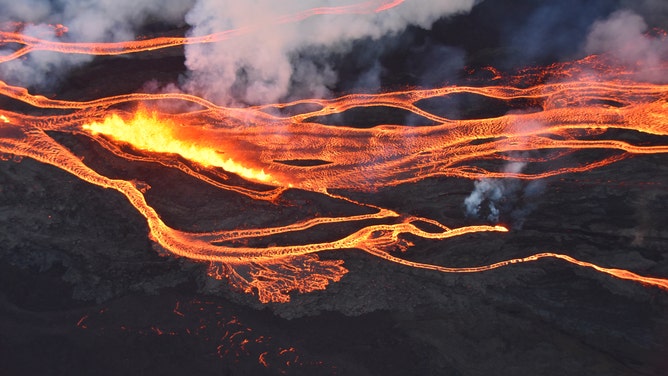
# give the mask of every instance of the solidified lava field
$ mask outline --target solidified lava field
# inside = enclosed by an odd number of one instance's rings
[[[443,230],[478,226],[504,226],[508,232],[482,231],[437,240],[405,232],[386,254],[417,264],[466,269],[546,253],[562,254],[609,269],[619,269],[659,281],[654,284],[625,279],[550,257],[475,273],[448,273],[400,264],[359,248],[324,249],[316,254],[325,265],[340,265],[348,271],[321,286],[301,292],[288,285],[281,293],[288,301],[262,300],[261,289],[277,277],[263,267],[263,258],[235,268],[178,256],[151,234],[150,223],[120,191],[90,184],[54,165],[8,152],[0,162],[0,368],[8,375],[171,374],[218,375],[394,375],[427,374],[450,375],[515,374],[664,375],[668,366],[668,289],[660,287],[668,277],[668,162],[666,154],[666,121],[656,120],[652,134],[641,125],[585,135],[558,130],[549,136],[551,142],[571,141],[570,137],[588,142],[619,140],[639,148],[635,151],[590,149],[565,154],[535,152],[518,138],[521,150],[460,163],[475,167],[387,185],[380,158],[362,169],[367,190],[341,184],[323,193],[305,183],[280,190],[277,200],[254,199],[256,192],[272,192],[272,185],[218,169],[206,169],[174,154],[162,159],[126,144],[113,148],[114,140],[61,129],[44,130],[45,134],[101,175],[134,183],[167,227],[193,233],[288,226],[308,218],[342,218],[376,213],[379,207],[402,215],[317,225],[307,231],[287,231],[256,238],[231,240],[217,245],[269,249],[295,244],[332,243],[367,226],[400,226],[404,217],[416,218],[417,228],[433,234]],[[621,1],[576,2],[483,1],[467,10],[378,39],[358,39],[346,53],[329,55],[339,75],[327,98],[370,92],[359,76],[365,51],[382,66],[378,93],[444,85],[498,86],[496,66],[516,88],[536,84],[512,81],[519,78],[545,79],[521,68],[548,66],[585,58],[581,41],[591,34],[595,24],[627,8],[644,19],[647,38],[660,39],[657,71],[665,73],[667,43],[659,30],[668,28],[665,9],[649,1],[632,4]],[[147,53],[99,57],[72,69],[50,89],[28,86],[28,91],[51,99],[79,102],[149,90],[149,86],[180,82],[188,71],[184,46]],[[540,117],[539,100],[498,98],[462,93],[422,101],[424,111],[458,121],[518,116]],[[645,104],[643,95],[651,96],[657,116],[667,114],[665,79],[654,82],[623,70],[621,89],[610,89],[618,102],[577,87],[589,102],[549,95],[567,115],[591,104],[611,112]],[[399,124],[418,131],[434,124],[413,112],[386,106],[364,107],[308,119],[331,129],[369,130],[378,125]],[[6,94],[0,97],[0,114],[49,118],[58,110],[35,107]],[[280,162],[280,169],[334,169],[339,160],[315,157]],[[265,284],[247,286],[223,276],[232,270],[247,278],[256,267],[270,273],[256,278]],[[144,25],[149,33],[183,35],[187,26]],[[174,101],[154,108],[175,113],[202,110]],[[269,115],[314,111],[307,105],[267,109]],[[526,174],[560,171],[535,180],[512,176],[515,168]],[[623,155],[598,167],[570,172],[564,170]],[[1,126],[0,141],[22,139],[7,126]],[[136,111],[136,102],[111,107],[121,113]],[[242,189],[222,189],[201,176]],[[476,191],[483,196],[476,206],[466,207]],[[469,171],[500,172],[489,179]],[[474,141],[472,146],[499,141],[493,138]],[[0,80],[14,77],[0,69]],[[368,239],[385,235],[377,229]],[[579,115],[567,120],[578,125]],[[95,109],[96,121],[105,117]]]

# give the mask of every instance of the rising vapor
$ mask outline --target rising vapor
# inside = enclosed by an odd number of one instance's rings
[[[442,2],[422,0],[407,2],[372,0],[366,2],[321,0],[306,3],[298,0],[280,1],[262,0],[249,2],[208,0],[160,1],[107,0],[92,2],[84,0],[53,1],[49,0],[31,0],[27,2],[13,2],[0,5],[0,22],[6,29],[18,21],[25,35],[66,42],[112,42],[135,39],[142,27],[153,22],[172,25],[191,25],[188,36],[199,36],[238,29],[243,31],[243,35],[217,43],[188,45],[185,49],[187,71],[179,82],[182,90],[211,99],[221,104],[256,104],[300,97],[326,97],[339,80],[338,67],[330,61],[332,56],[343,56],[351,51],[353,43],[361,39],[374,40],[378,45],[383,37],[403,32],[410,24],[427,30],[439,18],[471,10],[477,0],[461,0]],[[63,54],[40,51],[31,54],[24,60],[3,64],[1,73],[5,80],[44,88],[54,84],[72,68],[91,61],[92,56]],[[359,57],[369,69],[358,74],[357,82],[351,84],[372,91],[380,87],[378,53]],[[356,6],[355,11],[337,12],[343,14],[321,14],[313,9],[342,9]],[[300,22],[281,22],[302,11],[305,16]],[[52,25],[63,24],[68,32],[57,36]],[[13,51],[6,47],[0,53],[6,55]],[[346,90],[356,89],[345,83]]]
[[[468,217],[484,219],[492,223],[498,223],[499,221],[510,222],[515,229],[521,228],[527,215],[536,207],[535,198],[544,192],[544,183],[540,181],[532,181],[526,182],[516,179],[483,178],[474,182],[474,190],[464,199],[464,208]],[[522,160],[529,155],[525,152],[520,153],[510,150],[505,150],[501,144],[497,150],[501,152],[506,152],[517,160],[508,161],[502,168],[502,172],[510,177],[520,175],[528,164]],[[546,128],[540,122],[518,121],[509,123],[505,132],[527,135],[539,133]],[[520,145],[529,148],[527,140],[520,139],[513,142],[515,146]],[[521,113],[516,111],[511,111],[508,115],[513,116]]]
[[[0,29],[22,28],[25,35],[51,40],[59,40],[65,42],[114,42],[135,39],[143,26],[152,23],[163,23],[171,25],[182,25],[186,12],[193,6],[193,0],[98,0],[94,1],[82,0],[65,0],[61,1],[45,0],[0,1]],[[71,55],[51,52],[37,51],[20,60],[9,62],[0,66],[0,74],[5,81],[25,84],[42,88],[54,85],[71,69],[91,61],[93,57],[84,55]],[[63,25],[68,31],[62,34],[54,32],[54,25]],[[0,55],[7,55],[12,51],[9,47],[0,46]]]
[[[647,36],[648,26],[643,17],[629,10],[620,10],[603,19],[597,21],[592,25],[590,33],[587,37],[584,49],[587,54],[607,54],[613,57],[620,63],[635,70],[637,79],[645,80],[656,83],[668,82],[666,78],[659,69],[662,63],[668,60],[668,49],[661,39]]]
[[[668,50],[664,38],[657,38],[649,34],[650,28],[645,18],[655,18],[668,15],[668,6],[665,2],[648,0],[625,4],[629,9],[623,8],[597,18],[588,27],[579,56],[583,56],[595,54],[610,57],[613,64],[632,70],[635,79],[655,83],[667,83],[668,79],[661,68],[668,58]],[[543,183],[533,182],[522,187],[520,181],[509,179],[482,179],[475,182],[473,190],[464,202],[464,209],[468,217],[484,219],[494,223],[506,218],[514,222],[516,228],[524,222],[524,217],[532,211],[536,204],[532,200],[543,191]],[[526,164],[511,161],[504,168],[504,172],[520,173]],[[545,11],[535,12],[541,15],[540,20],[548,25],[559,19]],[[536,43],[529,43],[528,54],[534,57]],[[542,10],[551,9],[555,4],[547,4]],[[529,41],[533,36],[529,35],[523,37],[522,41]],[[630,7],[643,12],[644,16],[630,9]]]
[[[350,51],[353,41],[365,38],[377,40],[385,35],[402,32],[409,24],[428,29],[438,18],[471,10],[476,0],[438,1],[421,0],[408,2],[378,13],[362,14],[334,14],[311,17],[297,23],[275,24],[276,19],[316,7],[338,7],[353,4],[352,2],[330,1],[305,2],[297,0],[281,1],[262,0],[250,2],[207,0],[199,0],[185,18],[192,27],[189,36],[199,36],[231,29],[249,27],[254,30],[241,37],[215,44],[185,46],[186,63],[189,73],[184,77],[183,85],[189,92],[204,96],[218,103],[232,103],[239,102],[248,104],[271,103],[284,99],[292,99],[296,95],[314,97],[326,97],[338,79],[337,68],[328,61],[327,56],[331,54],[344,54]],[[373,74],[361,80],[367,86],[376,79]],[[375,66],[372,61],[367,66]]]

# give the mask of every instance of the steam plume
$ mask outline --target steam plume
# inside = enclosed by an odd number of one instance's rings
[[[198,36],[240,27],[253,26],[253,31],[243,36],[220,43],[204,45],[191,45],[186,47],[186,64],[191,73],[184,80],[184,88],[220,103],[240,102],[253,104],[271,102],[289,98],[298,92],[300,96],[326,96],[338,78],[336,69],[327,59],[328,54],[344,54],[350,50],[352,41],[362,38],[378,39],[387,34],[402,32],[409,24],[428,29],[440,17],[471,10],[475,0],[436,1],[422,0],[412,1],[380,13],[337,15],[322,15],[309,18],[300,22],[277,25],[271,23],[278,17],[292,14],[314,7],[328,7],[346,5],[339,1],[302,2],[297,0],[281,1],[261,0],[249,2],[209,0],[199,0],[185,18],[192,27],[190,35]],[[369,71],[370,75],[362,80],[367,84],[374,81],[374,71]]]
[[[665,16],[668,12],[668,5],[661,1],[646,0],[637,2],[626,2],[629,7],[641,11],[644,17],[629,9],[616,10],[597,19],[588,27],[581,53],[582,55],[603,54],[612,57],[619,63],[634,70],[638,79],[658,83],[668,82],[668,78],[656,72],[661,72],[660,66],[668,60],[668,50],[664,41],[647,35],[649,28],[645,20],[647,16],[655,21],[663,15],[665,22]],[[536,204],[531,200],[543,191],[542,183],[538,182],[523,183],[515,179],[482,179],[474,183],[474,189],[464,202],[464,207],[468,216],[496,222],[503,218],[513,221],[516,227],[522,223],[525,217]],[[549,25],[554,22],[546,11],[556,5],[549,4],[535,12],[543,17],[538,19]],[[504,167],[503,173],[519,173],[525,167],[525,163],[513,162]],[[533,56],[533,49],[534,44],[530,44],[529,55]],[[526,39],[531,41],[532,33],[527,33]],[[535,24],[526,26],[536,28]]]
[[[657,72],[660,64],[668,59],[668,47],[659,39],[650,37],[646,35],[648,27],[643,17],[628,10],[620,10],[612,14],[607,18],[594,23],[586,40],[585,52],[589,54],[596,54],[605,53],[611,55],[624,65],[636,68],[638,78],[655,82],[666,82],[667,78]]]
[[[536,206],[536,198],[543,192],[544,183],[540,181],[525,182],[518,179],[501,179],[487,178],[474,182],[474,188],[470,195],[465,199],[464,204],[467,216],[477,218],[482,218],[497,224],[501,220],[509,222],[517,229],[523,225],[525,218]],[[519,121],[510,125],[510,131],[518,134],[528,134],[540,131],[543,125],[536,122],[525,122]],[[507,163],[502,169],[502,173],[510,175],[521,173],[528,164],[520,161],[527,156],[513,152],[516,160]],[[512,142],[522,143],[522,139],[518,138]]]
[[[19,22],[26,23],[23,34],[52,40],[56,38],[51,25],[62,24],[68,29],[60,38],[61,41],[78,42],[110,42],[134,39],[139,29],[148,23],[182,24],[185,13],[191,8],[193,0],[144,0],[140,1],[130,0],[99,0],[95,1],[77,0],[53,1],[49,0],[0,1],[0,27],[3,22]],[[28,55],[25,60],[11,61],[0,66],[0,73],[4,80],[15,82],[24,85],[45,87],[57,81],[57,77],[66,73],[70,68],[89,62],[93,57],[82,55],[72,55],[38,51]],[[7,54],[8,50],[0,49],[0,54]]]

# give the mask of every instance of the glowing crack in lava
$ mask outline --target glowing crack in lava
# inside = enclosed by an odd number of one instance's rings
[[[0,82],[0,94],[39,109],[49,109],[48,115],[32,115],[0,109],[0,151],[56,166],[92,184],[120,191],[147,220],[150,238],[171,254],[209,263],[212,277],[225,278],[241,290],[257,294],[262,302],[287,302],[291,291],[308,292],[325,288],[330,282],[339,280],[347,272],[341,260],[319,259],[319,251],[358,249],[392,262],[412,267],[451,273],[479,272],[518,263],[554,258],[620,278],[668,289],[668,279],[641,276],[630,271],[600,266],[557,253],[541,253],[482,266],[453,268],[404,260],[395,253],[411,246],[405,235],[429,239],[443,239],[478,232],[506,232],[506,227],[485,225],[450,228],[432,219],[407,215],[331,193],[334,189],[371,191],[434,177],[539,179],[560,174],[583,172],[640,154],[668,153],[668,144],[635,144],[623,138],[623,131],[651,135],[661,140],[668,135],[668,85],[634,81],[632,72],[605,65],[602,58],[594,56],[573,63],[555,65],[532,73],[528,71],[497,86],[447,86],[435,89],[417,89],[377,94],[352,94],[333,99],[305,99],[292,102],[241,108],[222,107],[191,94],[128,94],[81,102],[52,99],[29,93],[26,89]],[[180,170],[215,187],[276,204],[287,189],[299,189],[314,192],[364,208],[367,213],[340,217],[316,217],[276,227],[195,232],[168,227],[144,196],[150,187],[139,181],[106,177],[53,137],[54,132],[85,136],[117,156],[129,160],[153,161]],[[153,39],[134,42],[72,44],[39,40],[16,33],[0,33],[0,43],[18,43],[25,46],[2,59],[8,62],[39,48],[67,53],[104,54],[133,53],[183,44],[216,42],[241,31],[232,31],[200,38]],[[529,102],[533,111],[480,119],[454,120],[423,109],[424,102],[463,93],[509,102],[520,100]],[[400,109],[429,122],[428,126],[381,125],[366,129],[322,124],[318,119],[369,106]],[[337,223],[357,224],[357,229],[335,240],[292,245],[248,246],[246,240],[302,232],[317,226]],[[355,12],[382,11],[401,2],[397,1],[380,6],[375,1],[355,7],[318,9],[281,19],[277,22],[293,21],[325,12]],[[578,165],[566,156],[589,148],[608,152]],[[161,112],[157,103],[180,101],[199,108],[183,112]],[[525,173],[489,168],[512,161],[531,166]],[[239,184],[225,173],[232,173],[253,184]],[[285,115],[283,109],[307,108],[296,114]],[[433,231],[424,230],[419,223],[428,223]],[[315,161],[319,163],[286,163],[290,161]],[[175,161],[174,154],[189,162]],[[528,151],[541,151],[539,158]],[[546,82],[545,75],[558,78]],[[589,70],[597,74],[577,74]],[[550,167],[559,160],[560,168]]]

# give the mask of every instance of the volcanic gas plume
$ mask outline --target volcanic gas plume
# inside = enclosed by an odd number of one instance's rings
[[[0,81],[0,94],[32,108],[24,112],[0,108],[0,151],[58,167],[91,184],[116,190],[124,195],[148,223],[150,239],[170,254],[210,264],[210,276],[226,279],[241,290],[257,294],[261,302],[287,302],[292,291],[304,293],[325,288],[331,282],[337,282],[347,271],[341,260],[319,258],[318,252],[356,249],[404,266],[450,273],[473,273],[550,257],[652,287],[668,289],[668,280],[622,270],[623,265],[601,266],[563,254],[541,250],[535,254],[485,265],[455,268],[409,261],[400,256],[412,245],[407,238],[444,239],[473,233],[509,231],[503,224],[483,224],[452,228],[444,223],[355,200],[341,192],[354,191],[374,192],[385,187],[409,184],[436,177],[537,180],[566,173],[582,173],[629,158],[668,152],[668,85],[647,78],[665,76],[668,66],[662,59],[633,66],[611,55],[592,55],[581,60],[501,75],[484,84],[446,86],[430,89],[415,88],[372,94],[352,94],[326,99],[318,97],[272,103],[266,101],[285,98],[290,79],[275,72],[258,85],[247,85],[240,97],[230,101],[254,104],[240,107],[224,107],[220,91],[205,90],[202,83],[219,78],[221,90],[234,84],[210,73],[193,73],[187,86],[191,93],[133,93],[84,101],[68,100],[31,93],[24,87]],[[87,138],[118,157],[130,161],[149,161],[179,170],[214,187],[278,206],[287,190],[305,190],[359,207],[361,214],[329,217],[317,216],[274,227],[218,229],[197,232],[168,226],[145,197],[151,187],[142,181],[110,177],[59,141],[58,133]],[[193,51],[231,49],[236,39],[246,44],[255,31],[266,32],[265,25],[299,25],[325,15],[351,14],[372,20],[368,34],[398,27],[395,23],[374,23],[385,12],[390,19],[410,10],[402,1],[369,1],[364,3],[300,10],[254,23],[213,31],[196,27],[188,37],[164,37],[104,43],[62,41],[58,35],[42,38],[26,34],[25,30],[0,32],[0,44],[12,49],[0,57],[1,64],[20,64],[23,58],[42,51],[73,56],[147,54],[185,44],[189,65],[219,64],[205,56],[192,57]],[[429,102],[465,93],[527,108],[500,116],[459,120],[429,108]],[[329,124],[327,120],[350,111],[373,108],[401,110],[425,124],[421,127],[388,122],[368,128]],[[300,243],[301,234],[325,225],[351,224],[355,229],[335,240]],[[281,234],[289,235],[294,244],[253,246],[252,241]],[[652,136],[653,143],[634,143],[636,134]],[[257,62],[246,65],[247,72],[264,72]],[[430,22],[423,13],[413,15],[416,22]],[[656,37],[650,44],[665,46],[666,38]],[[507,168],[510,163],[524,168]],[[464,2],[452,12],[465,8]]]

